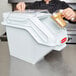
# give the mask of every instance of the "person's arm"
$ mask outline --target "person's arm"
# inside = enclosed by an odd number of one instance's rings
[[[63,13],[63,15],[67,20],[76,21],[76,13],[73,9],[73,8],[69,6],[66,2],[62,1],[60,3],[63,10],[62,15]]]
[[[65,8],[67,9],[64,9],[62,13],[64,17],[68,20],[70,20],[74,22],[75,20],[76,22],[76,13],[73,9],[69,8]]]

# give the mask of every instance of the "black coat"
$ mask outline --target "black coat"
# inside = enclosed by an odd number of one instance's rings
[[[52,2],[51,0],[49,4],[47,4],[43,1],[37,1],[29,5],[27,5],[26,9],[46,9],[51,13],[55,12],[56,10],[68,8],[70,6],[68,4],[63,1],[57,1],[59,0],[55,1],[57,0],[52,0]]]

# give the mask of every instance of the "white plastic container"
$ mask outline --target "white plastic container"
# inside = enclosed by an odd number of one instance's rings
[[[33,64],[37,63],[40,59],[41,59],[47,54],[53,50],[61,51],[66,45],[66,42],[68,38],[67,36],[67,32],[65,28],[63,29],[58,26],[56,22],[53,22],[55,21],[51,18],[51,14],[47,13],[35,12],[31,12],[31,13],[27,11],[28,12],[23,13],[13,12],[4,13],[3,16],[4,19],[3,20],[2,24],[6,26],[6,30],[7,34],[9,47],[10,52],[10,56],[11,55],[18,58]]]

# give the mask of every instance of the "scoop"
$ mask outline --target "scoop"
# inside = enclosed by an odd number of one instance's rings
[[[56,13],[57,12],[53,13],[52,18],[58,23],[60,27],[64,28],[66,25],[66,23],[64,19],[63,18],[62,14],[63,10],[60,10],[60,11]]]

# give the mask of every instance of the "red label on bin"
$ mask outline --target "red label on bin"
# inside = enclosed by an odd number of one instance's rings
[[[61,42],[62,43],[63,43],[68,39],[66,37],[62,39]]]

